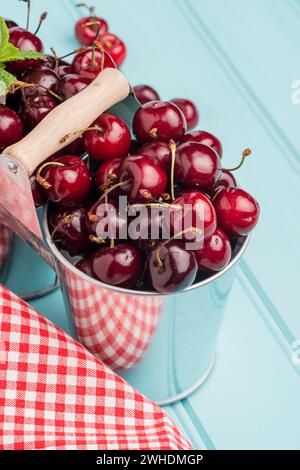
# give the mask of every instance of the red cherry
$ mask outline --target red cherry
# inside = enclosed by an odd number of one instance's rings
[[[46,94],[36,94],[38,95],[27,97],[23,105],[22,115],[23,119],[26,124],[26,128],[29,130],[33,129],[42,119],[54,109],[57,105],[56,101],[50,95]]]
[[[42,206],[46,203],[47,199],[46,196],[41,187],[37,182],[36,180],[36,176],[35,174],[30,177],[30,182],[32,193],[33,198],[35,205],[36,209]]]
[[[39,90],[42,94],[48,91],[55,92],[53,93],[59,94],[60,90],[60,80],[57,74],[52,69],[45,67],[37,68],[29,70],[28,72],[24,74],[23,79],[26,83],[32,84],[39,85]],[[37,94],[37,90],[35,87],[31,88],[29,87],[24,89],[25,96],[32,96]]]
[[[61,78],[62,78],[66,75],[68,75],[72,73],[72,69],[71,65],[59,65],[56,70],[57,75]]]
[[[81,203],[89,193],[91,185],[91,180],[87,166],[80,158],[76,156],[69,155],[58,158],[55,162],[49,162],[41,166],[37,173],[37,180],[44,190],[50,200],[65,207],[72,207]]]
[[[164,244],[156,246],[152,250],[149,262],[149,272],[151,282],[155,290],[161,293],[171,293],[180,290],[182,290],[192,285],[196,277],[198,268],[194,252],[185,250],[185,243],[178,240],[174,240]]]
[[[91,208],[87,213],[86,224],[91,240],[96,243],[101,244],[113,239],[115,240],[127,238],[127,214],[120,213],[118,204],[110,199],[107,204],[104,199],[100,198]]]
[[[14,27],[9,30],[9,39],[11,43],[22,51],[28,51],[43,52],[44,49],[43,44],[39,38],[30,32],[25,29],[18,27]],[[24,59],[26,60],[12,61],[7,64],[7,68],[10,72],[19,74],[29,69],[37,66],[43,62],[38,59]]]
[[[210,193],[213,196],[218,193],[221,189],[231,187],[237,187],[237,183],[236,180],[231,171],[226,170],[222,170],[222,172],[221,176],[216,185]]]
[[[10,29],[14,27],[17,27],[18,26],[17,23],[16,24],[13,20],[7,19],[4,20],[8,29]]]
[[[53,228],[52,235],[53,241],[59,240],[58,244],[72,256],[81,255],[90,252],[92,247],[91,243],[89,239],[89,234],[86,228],[85,222],[86,218],[86,210],[82,207],[68,209],[62,208],[57,209],[52,215],[50,221]]]
[[[181,141],[181,143],[192,142],[198,142],[213,148],[218,154],[221,158],[223,154],[223,148],[221,143],[219,139],[212,134],[206,131],[205,131],[197,130],[199,131],[194,131],[189,133],[185,135]]]
[[[22,138],[23,134],[23,124],[20,118],[16,113],[16,112],[9,108],[3,105],[0,105],[0,151],[11,145],[17,142]]]
[[[93,272],[92,269],[92,259],[90,258],[85,258],[87,259],[83,259],[75,265],[77,269],[78,269],[90,277],[93,278],[95,277]]]
[[[92,268],[95,275],[101,282],[117,287],[130,288],[134,287],[138,280],[141,272],[141,258],[139,253],[134,246],[127,244],[121,244],[111,248],[103,248],[94,254],[92,260]]]
[[[138,100],[142,105],[151,101],[155,101],[160,100],[160,97],[158,93],[151,87],[147,85],[138,85],[134,87],[133,87],[136,97]]]
[[[79,138],[69,144],[65,147],[59,152],[60,156],[67,155],[73,155],[80,156],[84,154],[85,150],[82,138]]]
[[[125,123],[125,122],[116,116],[109,114],[103,114],[92,124],[91,128],[99,128],[99,130],[88,130],[83,134],[84,144],[90,158],[99,162],[110,160],[116,158],[123,158],[128,155],[131,144],[131,135],[129,129]]]
[[[173,201],[172,206],[175,207],[170,209],[170,221],[169,219],[171,235],[175,235],[192,227],[192,228],[201,230],[200,235],[200,239],[196,231],[194,236],[192,231],[182,235],[182,239],[191,242],[196,241],[200,241],[207,238],[213,234],[217,227],[217,221],[216,212],[213,205],[206,195],[198,191],[188,191]],[[176,206],[181,207],[183,210],[178,210]]]
[[[78,41],[83,45],[88,46],[92,45],[95,40],[96,40],[98,35],[102,36],[104,34],[108,32],[108,25],[106,21],[102,18],[94,16],[88,17],[83,17],[76,23],[75,28],[75,34]],[[99,22],[100,24],[100,30],[99,27]],[[89,24],[94,23],[96,24]]]
[[[187,124],[187,128],[188,130],[192,129],[197,126],[197,125],[199,121],[199,114],[196,105],[191,101],[187,99],[175,98],[177,99],[172,99],[171,102],[175,103],[181,110],[183,113],[186,119]]]
[[[218,222],[218,226],[222,228],[227,234],[229,236],[235,237],[248,235],[255,227],[258,221],[260,212],[259,204],[250,194],[243,190],[235,187],[228,188],[225,188],[218,192],[214,200],[214,205],[216,210]]]
[[[115,35],[111,33],[106,33],[100,37],[100,42],[104,48],[109,54],[112,58],[117,66],[119,67],[122,65],[125,60],[127,54],[127,50],[124,42],[119,38]]]
[[[227,266],[231,259],[232,251],[230,242],[228,237],[222,229],[218,228],[212,236],[207,238],[204,242],[202,249],[195,251],[196,258],[199,268],[205,270],[218,272],[223,270]]]
[[[115,68],[115,65],[113,61],[106,51],[103,52],[100,48],[95,48],[93,60],[93,48],[90,47],[76,54],[73,61],[72,66],[72,73],[79,75],[82,77],[86,78],[91,82],[99,75],[104,68],[110,67]]]
[[[198,188],[202,190],[209,190],[213,189],[221,176],[222,171],[220,158],[216,152],[212,148],[197,142],[188,142],[177,147],[175,165],[175,179],[178,184],[184,187],[193,188]]]
[[[170,171],[171,161],[171,150],[169,144],[165,142],[156,141],[152,142],[146,143],[139,149],[138,153],[141,155],[147,156],[156,160],[165,171],[168,172]]]
[[[109,186],[117,182],[118,178],[119,168],[121,164],[122,160],[122,159],[117,158],[115,159],[106,161],[98,168],[95,179],[96,184],[98,188],[106,186]]]
[[[157,243],[159,241],[165,240],[169,236],[167,224],[165,222],[165,216],[168,210],[167,206],[165,207],[161,204],[155,205],[155,202],[151,207],[147,207],[147,210],[140,212],[138,206],[136,212],[135,212],[133,207],[130,211],[134,211],[138,218],[138,222],[137,233],[134,233],[134,237],[129,230],[129,235],[134,244],[135,242],[139,249],[143,254],[148,255],[152,249]],[[132,215],[134,222],[134,215]]]
[[[182,139],[186,131],[186,123],[184,115],[177,106],[173,103],[158,101],[153,101],[143,105],[136,113],[133,122],[133,130],[136,137],[140,142],[150,142],[153,140],[160,140],[168,143],[170,140],[179,141]]]
[[[131,156],[124,159],[119,170],[119,181],[124,184],[120,189],[122,193],[127,195],[131,203],[144,203],[160,197],[166,191],[168,180],[166,173],[159,165],[157,162],[150,158],[139,155]]]
[[[87,87],[90,82],[88,79],[75,74],[67,74],[61,78],[60,85],[60,89],[63,96],[65,100],[69,99],[70,98],[78,93]]]

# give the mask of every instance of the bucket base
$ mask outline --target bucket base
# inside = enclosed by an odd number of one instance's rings
[[[167,406],[173,404],[186,398],[193,394],[195,391],[201,387],[209,376],[214,366],[216,358],[216,354],[215,354],[207,370],[206,371],[192,386],[180,393],[172,396],[164,400],[156,402],[159,406]]]

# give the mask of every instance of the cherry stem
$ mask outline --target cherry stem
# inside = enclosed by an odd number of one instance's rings
[[[100,33],[101,27],[101,22],[99,21],[92,21],[87,23],[84,25],[89,26],[93,26],[97,25],[97,27],[94,41],[97,41],[98,38]]]
[[[90,235],[89,238],[90,241],[94,243],[96,243],[100,245],[106,244],[105,243],[105,241],[99,237],[92,235]]]
[[[26,29],[29,30],[30,15],[31,5],[31,0],[26,0],[27,6],[27,16]]]
[[[81,7],[86,8],[89,12],[91,18],[93,16],[95,12],[95,8],[94,6],[90,6],[90,7],[84,3],[78,3],[76,6],[76,7],[81,8]]]
[[[41,88],[54,97],[61,102],[63,101],[62,97],[61,97],[57,94],[56,93],[40,84],[28,83],[16,80],[9,88],[9,93],[13,94],[17,91],[19,90],[23,90],[25,88],[35,88],[39,89]]]
[[[128,178],[128,180],[121,182],[118,183],[112,186],[102,195],[98,201],[98,203],[102,201],[102,200],[107,198],[107,197],[111,192],[119,187],[121,187],[131,182],[130,181]]]
[[[72,215],[68,215],[64,217],[53,230],[51,234],[51,238],[54,239],[54,236],[61,227],[66,224],[71,222],[74,216]]]
[[[57,55],[56,50],[52,47],[51,46],[50,50],[53,56],[55,61],[55,65],[54,70],[57,71],[59,64],[59,59]]]
[[[242,153],[242,157],[240,162],[239,165],[234,168],[228,169],[224,169],[222,170],[232,172],[237,170],[243,166],[244,162],[248,156],[250,156],[252,153],[251,149],[247,148]]]
[[[93,126],[81,130],[67,134],[63,137],[60,139],[60,143],[62,144],[67,142],[69,138],[73,137],[78,135],[79,136],[88,131],[98,131],[102,133],[106,132],[105,131],[105,129],[101,127],[97,126]]]
[[[179,232],[172,237],[166,241],[160,244],[161,245],[157,248],[156,255],[156,259],[158,264],[161,268],[164,266],[162,261],[160,257],[160,252],[162,248],[183,235],[190,232],[195,233],[201,233],[201,230],[195,227],[191,227],[189,228],[184,230],[180,232]]]
[[[181,209],[181,206],[174,204],[170,204],[161,202],[159,203],[154,203],[136,204],[131,205],[127,206],[130,208],[141,207],[155,207],[168,208]]]
[[[170,179],[171,189],[171,198],[173,202],[175,198],[175,190],[174,186],[175,176],[175,163],[177,146],[176,144],[172,139],[169,144],[169,145],[171,152],[171,175]]]
[[[81,52],[87,48],[85,47],[82,47],[78,48],[73,51],[62,56],[58,58],[59,61],[69,57],[70,56],[71,56],[78,53],[79,52]]]
[[[43,177],[42,177],[41,173],[45,168],[49,166],[53,166],[64,167],[65,165],[59,162],[45,162],[38,170],[36,176],[36,180],[43,188],[48,189],[52,187],[52,185]]]
[[[40,17],[39,23],[37,28],[35,32],[34,33],[35,37],[36,36],[40,29],[43,23],[46,19],[48,15],[48,12],[43,12],[41,16]]]

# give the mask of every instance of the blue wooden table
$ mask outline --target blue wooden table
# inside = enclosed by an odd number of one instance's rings
[[[136,0],[114,0],[107,2],[97,1],[98,13],[108,19],[112,30],[125,39],[129,52],[123,71],[133,84],[146,82],[157,88],[165,100],[176,96],[190,97],[195,100],[201,113],[201,128],[219,135],[225,147],[224,160],[229,167],[238,161],[242,148],[253,148],[253,156],[239,173],[240,184],[254,194],[261,204],[262,210],[261,220],[239,269],[230,300],[218,347],[217,361],[213,372],[203,387],[188,399],[165,409],[197,449],[300,449],[299,420],[300,400],[300,312],[298,301],[300,270],[300,231],[299,212],[300,190],[300,105],[292,104],[293,82],[300,78],[299,46],[300,42],[300,0]],[[75,7],[76,0],[33,0],[33,22],[42,10],[49,10],[48,20],[40,35],[48,48],[55,47],[60,54],[76,48],[73,27],[80,14]],[[60,291],[31,303],[54,322],[67,329],[63,304]],[[24,257],[32,257],[18,242],[13,253],[13,266],[7,284],[16,291],[28,274],[22,270]],[[0,14],[24,24],[25,8],[21,1],[2,2]],[[33,260],[31,276],[46,284],[51,273],[39,274]]]

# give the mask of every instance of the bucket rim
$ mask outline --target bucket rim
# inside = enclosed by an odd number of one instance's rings
[[[169,293],[161,293],[154,291],[133,290],[110,285],[102,282],[89,276],[75,267],[71,262],[62,255],[51,238],[48,223],[48,212],[50,204],[48,201],[43,210],[43,229],[47,244],[52,253],[58,261],[60,265],[62,265],[69,270],[87,282],[89,282],[95,286],[120,293],[129,295],[133,295],[157,297],[164,297],[184,294],[192,291],[211,283],[224,275],[237,264],[244,253],[249,243],[251,236],[250,234],[245,237],[240,237],[240,246],[237,252],[225,269],[219,272],[214,273],[213,275],[192,285],[181,291]]]

